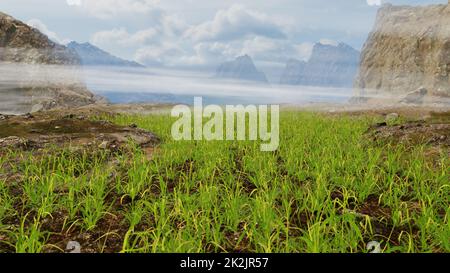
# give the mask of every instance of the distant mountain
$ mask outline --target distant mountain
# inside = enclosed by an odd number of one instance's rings
[[[266,75],[262,72],[258,71],[253,61],[249,55],[245,55],[237,58],[233,61],[228,62],[224,63],[217,69],[216,74],[216,78],[223,78],[240,80],[258,82],[264,83],[268,83]]]
[[[74,50],[80,57],[83,65],[88,66],[110,66],[133,67],[145,67],[137,62],[125,60],[117,57],[89,43],[79,43],[72,41],[66,46],[70,49]]]
[[[343,43],[336,46],[318,43],[314,45],[312,54],[308,62],[295,60],[291,60],[288,62],[280,80],[280,84],[295,85],[318,86],[343,87],[351,87],[358,71],[360,56],[360,52],[353,48]]]
[[[307,62],[303,61],[299,61],[294,59],[290,59],[292,60],[289,60],[283,73],[281,77],[280,83],[283,84],[296,85],[300,85],[301,83],[305,82],[305,80],[304,76],[306,76]]]

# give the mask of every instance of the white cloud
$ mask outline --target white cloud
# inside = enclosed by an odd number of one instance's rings
[[[213,67],[225,61],[231,60],[241,55],[248,54],[257,62],[283,64],[291,58],[306,60],[310,57],[313,47],[313,43],[301,43],[290,40],[287,34],[293,25],[291,17],[286,17],[282,19],[249,9],[241,5],[232,5],[230,8],[218,11],[212,20],[206,21],[189,27],[181,18],[173,14],[168,14],[163,10],[154,6],[151,14],[147,15],[146,19],[151,20],[150,27],[133,32],[125,27],[121,27],[94,33],[90,40],[93,44],[112,53],[119,55],[127,51],[127,55],[121,57],[132,59],[149,66],[190,67],[188,66]],[[323,39],[322,43],[331,44],[335,43],[334,41]],[[149,3],[155,1],[132,1],[136,2]],[[111,0],[102,2],[115,2]]]
[[[309,60],[310,56],[311,57],[314,45],[314,43],[306,42],[294,46],[296,50],[297,56],[298,57],[294,57],[294,58],[305,61]]]
[[[226,10],[219,10],[212,21],[208,21],[199,25],[191,27],[185,34],[185,37],[192,39],[195,41],[226,41],[239,39],[251,35],[263,36],[275,39],[285,39],[286,37],[281,25],[280,21],[274,18],[270,17],[263,13],[247,9],[241,5],[234,5]]]
[[[132,55],[137,61],[148,64],[156,64],[163,60],[170,59],[173,54],[170,54],[175,47],[170,45],[177,44],[182,34],[187,28],[186,24],[179,18],[167,14],[161,9],[152,19],[152,26],[135,32],[130,32],[124,27],[97,32],[92,35],[90,40],[93,44],[110,52],[115,53],[126,51],[130,52],[133,51]],[[158,54],[169,54],[169,57],[159,56],[155,56]]]
[[[202,42],[197,44],[194,48],[195,53],[188,57],[182,60],[193,65],[217,65],[217,64],[233,58],[240,55],[242,46],[236,46],[236,43],[208,42]]]
[[[269,63],[284,63],[291,58],[302,59],[305,57],[301,51],[299,51],[297,47],[300,46],[288,40],[280,40],[270,39],[263,37],[254,37],[243,42],[242,49],[240,55],[246,54],[252,56],[255,60],[263,61]]]
[[[336,46],[340,43],[334,40],[323,38],[319,40],[320,43],[324,45],[331,45]]]
[[[91,39],[92,43],[100,47],[106,47],[116,45],[123,47],[137,46],[142,46],[147,44],[153,42],[158,39],[159,32],[155,29],[151,28],[144,30],[139,31],[135,33],[130,33],[124,28],[115,28],[115,29],[94,33]]]
[[[82,2],[81,0],[66,0],[67,4],[70,6],[81,6]]]
[[[179,59],[185,56],[185,52],[176,44],[172,43],[163,43],[159,45],[141,47],[143,48],[138,49],[135,55],[135,59],[139,62],[147,65],[166,66],[173,66],[179,64]]]
[[[367,4],[371,6],[380,6],[382,4],[382,0],[367,0]]]
[[[187,66],[197,66],[214,67],[223,62],[235,59],[238,56],[249,54],[256,62],[260,62],[284,65],[288,60],[293,58],[303,60],[309,59],[314,45],[313,43],[304,43],[296,44],[286,40],[276,40],[263,37],[253,37],[248,39],[228,42],[201,42],[195,45],[194,52],[188,51],[183,52],[184,55],[171,60],[171,64],[178,67]]]
[[[62,44],[66,44],[70,41],[67,39],[62,39],[54,32],[49,29],[48,28],[43,22],[38,19],[31,19],[25,23],[28,23],[26,24],[32,27],[37,29],[44,34],[51,40],[57,43]]]
[[[117,16],[122,15],[134,15],[138,14],[145,15],[158,8],[159,0],[93,0],[67,0],[67,5],[78,7],[83,9],[93,16],[103,19],[111,19]]]

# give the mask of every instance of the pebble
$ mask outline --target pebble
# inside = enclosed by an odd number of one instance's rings
[[[386,117],[386,122],[393,122],[399,119],[400,115],[399,117],[399,114],[395,113],[390,113],[392,114],[388,114]]]
[[[376,241],[372,241],[368,243],[366,249],[372,253],[380,253],[382,252],[381,247],[381,243],[380,243]]]
[[[35,117],[30,113],[28,113],[23,116],[27,119],[32,119]]]
[[[66,252],[69,253],[73,253],[78,254],[76,253],[81,253],[81,246],[79,242],[75,241],[69,241],[67,244],[66,248]]]
[[[107,149],[108,145],[108,142],[107,141],[103,141],[98,147],[101,149]]]

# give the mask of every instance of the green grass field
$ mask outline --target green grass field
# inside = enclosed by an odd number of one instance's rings
[[[307,252],[367,252],[366,245],[371,241],[381,242],[383,252],[450,252],[450,178],[448,153],[444,152],[428,155],[427,145],[411,145],[392,142],[371,142],[364,135],[368,128],[379,119],[367,116],[338,116],[301,112],[281,112],[280,148],[275,152],[260,152],[259,142],[201,141],[172,141],[170,132],[173,119],[166,115],[130,116],[121,115],[110,119],[125,126],[133,123],[160,136],[162,141],[151,157],[136,147],[115,153],[105,151],[87,152],[50,150],[38,156],[27,152],[11,151],[0,156],[0,172],[7,169],[11,172],[0,180],[0,252],[62,252],[69,240],[79,241],[84,252]]]

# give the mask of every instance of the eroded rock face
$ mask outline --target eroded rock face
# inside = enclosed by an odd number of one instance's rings
[[[54,43],[43,34],[37,30],[3,13],[0,13],[0,92],[1,96],[0,105],[0,113],[6,113],[17,114],[60,107],[73,107],[96,103],[94,95],[86,88],[80,76],[79,69],[80,61],[78,55],[64,46]]]
[[[355,87],[359,95],[366,95],[384,93],[400,96],[406,95],[421,88],[428,90],[428,96],[450,97],[450,5],[439,5],[412,7],[406,6],[393,6],[389,4],[380,8],[373,32],[369,36],[362,52],[359,74],[355,82]]]
[[[304,84],[307,80],[305,76],[307,72],[307,68],[308,62],[292,59],[287,62],[287,63],[285,68],[281,76],[280,80],[280,84],[289,85],[299,85]]]
[[[280,84],[293,85],[319,86],[334,87],[351,87],[355,78],[358,69],[360,52],[346,44],[342,43],[336,46],[317,43],[314,47],[311,57],[308,62],[293,60],[288,62],[280,80]]]

